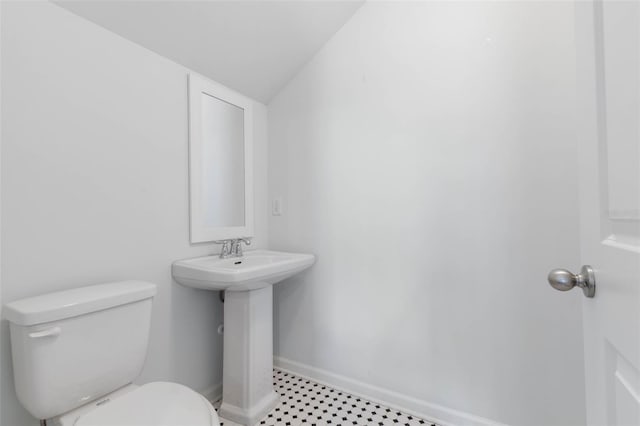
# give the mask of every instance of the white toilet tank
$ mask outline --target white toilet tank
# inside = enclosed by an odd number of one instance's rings
[[[57,416],[107,394],[133,381],[140,373],[146,356],[151,317],[152,299],[156,292],[155,284],[139,281],[124,281],[79,288],[16,301],[5,305],[4,316],[10,323],[12,353],[16,393],[23,406],[37,419],[46,419]]]

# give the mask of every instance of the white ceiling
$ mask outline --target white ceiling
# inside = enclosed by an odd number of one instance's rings
[[[102,0],[64,0],[54,2],[72,12],[155,52],[259,101],[267,103],[352,15],[362,5],[363,1],[205,1],[128,0],[124,1]]]

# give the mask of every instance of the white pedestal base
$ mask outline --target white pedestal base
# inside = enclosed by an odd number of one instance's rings
[[[222,417],[234,422],[249,426],[253,426],[279,403],[279,396],[273,389],[273,319],[272,314],[273,304],[272,295],[273,289],[271,284],[263,288],[247,291],[227,291],[225,295],[224,318],[223,385],[223,396],[219,414]]]

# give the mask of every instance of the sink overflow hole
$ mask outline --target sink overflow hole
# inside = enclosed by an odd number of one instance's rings
[[[243,263],[241,262],[243,261],[238,261],[233,263],[236,265]]]

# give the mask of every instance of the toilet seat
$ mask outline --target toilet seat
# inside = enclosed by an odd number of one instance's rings
[[[166,382],[153,382],[139,387],[134,390],[103,404],[78,418],[74,426],[219,426],[217,414],[209,402],[201,395],[182,385]]]

